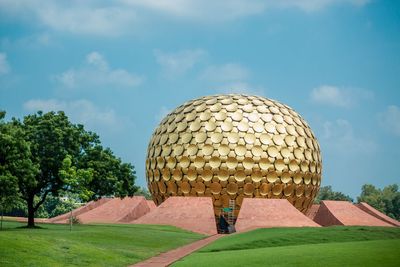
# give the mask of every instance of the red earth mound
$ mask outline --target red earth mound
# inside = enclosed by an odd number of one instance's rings
[[[400,222],[394,219],[375,209],[371,206],[368,204],[364,202],[362,202],[358,204],[355,205],[359,208],[365,212],[379,219],[395,226],[396,226],[400,227]]]
[[[191,231],[203,234],[210,235],[217,234],[216,225],[212,200],[210,197],[169,197],[160,205],[145,215],[136,220],[132,221],[132,223],[139,224],[152,224],[171,225]]]
[[[302,227],[306,226],[311,227],[319,227],[319,225],[303,214],[285,199],[270,199],[248,198],[244,198],[235,226],[237,232],[243,232],[258,228],[283,227]]]
[[[356,206],[351,203],[347,201],[330,201],[326,200],[321,202],[320,207],[314,219],[318,223],[323,226],[338,225],[344,225],[349,226],[353,225],[366,226],[394,226],[377,218],[363,211]]]

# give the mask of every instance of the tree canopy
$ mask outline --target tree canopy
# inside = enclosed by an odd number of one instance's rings
[[[362,186],[361,193],[357,200],[360,202],[365,202],[380,211],[395,219],[400,220],[400,195],[399,188],[397,184],[389,185],[381,189],[377,188],[370,184],[366,184]]]
[[[320,203],[321,200],[341,200],[353,202],[353,200],[350,196],[346,195],[341,192],[339,192],[333,191],[331,186],[325,186],[321,187],[319,192],[315,200],[316,203]]]
[[[102,147],[99,138],[95,133],[86,131],[82,125],[71,123],[65,113],[61,111],[56,113],[52,112],[45,113],[39,112],[35,114],[25,116],[22,121],[14,118],[9,122],[4,121],[5,111],[0,114],[0,126],[1,130],[0,141],[0,178],[17,187],[17,196],[26,201],[28,212],[28,226],[34,227],[34,214],[44,202],[48,195],[57,196],[66,192],[74,192],[79,194],[84,200],[95,199],[105,196],[116,196],[121,197],[133,195],[138,188],[134,185],[136,179],[134,168],[131,164],[124,163],[112,153],[110,149]]]

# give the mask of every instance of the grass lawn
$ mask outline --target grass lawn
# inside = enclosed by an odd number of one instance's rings
[[[0,266],[125,266],[135,263],[160,253],[195,241],[204,237],[199,234],[189,232],[170,226],[135,225],[130,224],[90,225],[74,225],[71,233],[68,225],[38,224],[42,229],[33,229],[19,228],[26,224],[8,221],[3,223],[3,231],[0,231]]]
[[[175,263],[174,267],[183,266],[325,266],[399,266],[400,258],[400,228],[372,227],[325,227],[323,228],[282,228],[260,229],[245,233],[226,236]]]

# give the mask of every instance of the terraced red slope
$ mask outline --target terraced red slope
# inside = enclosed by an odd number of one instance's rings
[[[314,220],[315,217],[317,213],[320,206],[319,204],[313,204],[310,208],[305,214],[306,216],[312,220]]]
[[[138,218],[150,211],[150,209],[145,198],[141,196],[137,196],[133,197],[127,197],[122,199],[118,198],[113,198],[108,201],[102,205],[94,209],[79,215],[77,217],[81,223],[109,223],[128,222]]]
[[[324,226],[337,225],[341,225],[350,226],[354,225],[363,226],[394,226],[377,218],[363,211],[351,203],[347,201],[330,201],[326,200],[321,202],[320,207],[314,219],[314,221]]]
[[[356,206],[365,212],[379,219],[395,226],[396,226],[400,227],[400,222],[392,218],[377,210],[371,206],[367,203],[363,202],[356,204]]]
[[[102,198],[96,201],[91,201],[86,204],[83,206],[76,209],[72,211],[72,216],[76,217],[84,213],[94,209],[102,205],[111,200],[111,198]],[[68,220],[71,215],[70,212],[64,214],[48,219],[48,222],[57,223],[67,223]]]
[[[139,224],[152,224],[171,225],[191,231],[203,234],[210,235],[217,234],[216,225],[212,200],[210,197],[169,197],[160,205],[145,215],[136,220],[132,221],[132,223]]]
[[[283,227],[318,227],[320,226],[302,213],[285,199],[272,199],[244,198],[235,226],[237,232],[243,232],[258,228]]]

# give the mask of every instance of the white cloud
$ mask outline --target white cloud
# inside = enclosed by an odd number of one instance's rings
[[[207,53],[203,50],[199,49],[192,50],[184,50],[173,53],[166,53],[159,50],[155,50],[154,54],[158,63],[162,68],[163,74],[169,78],[173,78],[173,77],[181,75],[193,68],[199,61],[205,57]]]
[[[248,70],[244,67],[239,64],[233,63],[222,64],[224,65],[214,66],[208,66],[200,76],[200,78],[206,80],[214,82],[223,82],[242,81],[246,79],[250,76]]]
[[[55,111],[64,111],[70,118],[74,123],[79,123],[84,124],[86,128],[93,129],[102,128],[113,131],[114,130],[120,130],[123,126],[123,122],[117,117],[116,112],[112,109],[102,109],[98,107],[91,102],[87,100],[83,99],[71,101],[63,101],[55,99],[31,99],[23,104],[26,110],[31,112],[35,112],[40,110],[44,112]]]
[[[321,140],[323,144],[327,146],[329,150],[337,151],[341,153],[343,156],[348,154],[357,155],[373,154],[377,149],[377,144],[372,140],[363,136],[358,133],[355,134],[352,126],[348,120],[342,119],[338,119],[334,121],[328,121],[324,122],[323,127],[323,132]]]
[[[122,0],[110,2],[98,1],[76,1],[70,2],[50,0],[35,1],[13,0],[0,0],[0,13],[12,20],[16,18],[31,23],[36,23],[43,27],[57,31],[68,32],[78,34],[87,34],[107,36],[114,36],[131,33],[147,24],[160,18],[167,19],[176,19],[205,22],[216,22],[231,20],[263,13],[271,9],[283,9],[292,8],[301,10],[306,12],[317,11],[330,6],[342,4],[343,5],[362,6],[369,2],[368,0],[257,0],[250,1],[242,0],[205,0],[201,1],[195,0]]]
[[[115,88],[128,87],[135,87],[142,83],[143,78],[124,69],[114,69],[110,68],[107,62],[101,54],[97,52],[91,52],[86,57],[84,66],[76,69],[72,68],[56,76],[56,80],[64,86],[68,88],[87,87],[91,87],[95,86],[99,87],[103,87],[107,86]]]
[[[0,53],[0,75],[2,75],[6,74],[10,72],[10,68],[9,64],[7,60],[7,55],[4,53]]]
[[[354,88],[343,88],[335,86],[327,85],[322,85],[321,87],[315,88],[311,91],[310,97],[313,102],[318,104],[349,108],[357,104],[360,100],[364,100],[373,98],[373,94],[371,91]]]
[[[387,107],[387,108],[384,112],[379,114],[378,117],[380,124],[389,132],[399,137],[400,137],[400,109],[398,106],[392,105]]]

